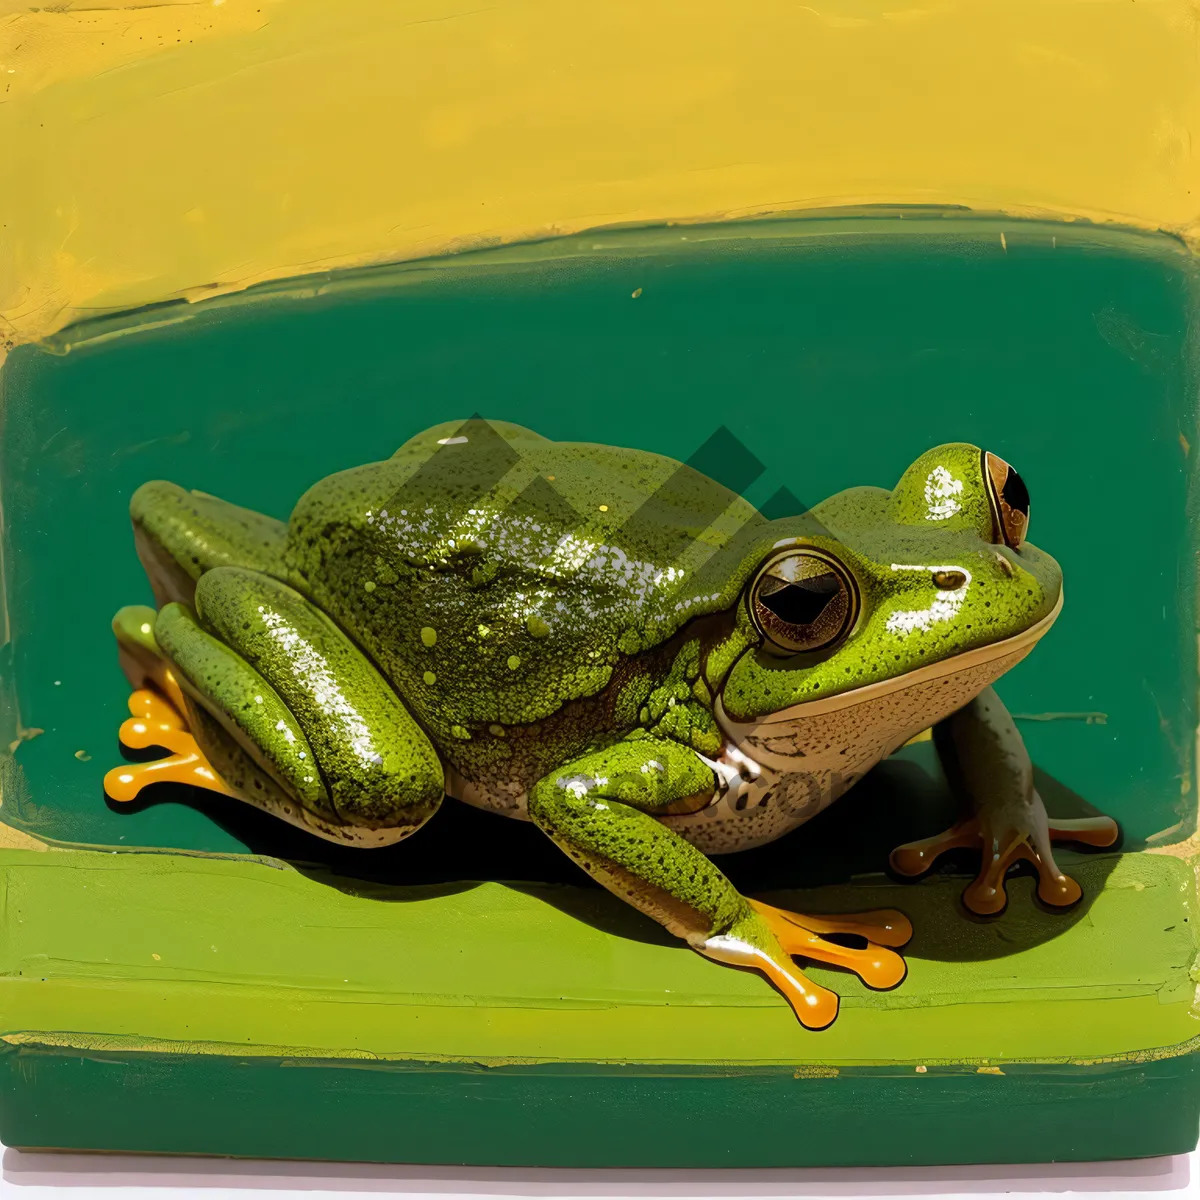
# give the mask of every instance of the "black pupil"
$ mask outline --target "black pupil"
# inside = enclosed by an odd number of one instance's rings
[[[1028,490],[1024,482],[1017,472],[1010,467],[1002,489],[1002,499],[1011,508],[1024,516],[1028,516],[1030,502]]]
[[[840,582],[835,574],[829,573],[789,584],[769,594],[760,594],[760,602],[783,622],[797,626],[813,625],[840,590]]]

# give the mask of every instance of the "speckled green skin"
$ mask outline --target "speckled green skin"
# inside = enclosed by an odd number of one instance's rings
[[[717,759],[731,749],[714,708],[718,696],[727,719],[743,723],[901,675],[1020,634],[1052,613],[1062,580],[1056,562],[1027,544],[1018,552],[998,544],[977,447],[946,445],[921,456],[893,490],[858,488],[837,495],[805,515],[770,521],[721,485],[671,460],[636,450],[552,442],[518,426],[474,421],[440,425],[411,440],[390,459],[330,476],[301,497],[287,526],[162,482],[143,485],[131,505],[140,550],[161,606],[153,632],[192,700],[274,781],[282,797],[345,827],[415,829],[436,807],[444,792],[534,821],[592,874],[704,951],[713,936],[732,937],[787,963],[772,935],[717,869],[664,819],[703,807],[724,788]],[[835,554],[858,585],[862,610],[845,640],[823,653],[782,657],[764,647],[744,599],[749,581],[777,547],[803,543]],[[968,572],[970,585],[950,598],[930,580],[941,567]]]

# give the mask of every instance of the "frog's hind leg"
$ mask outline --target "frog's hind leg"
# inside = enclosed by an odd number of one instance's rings
[[[157,614],[149,636],[131,620],[125,622],[125,639],[135,642],[129,656],[139,666],[154,649],[182,690],[187,726],[202,757],[227,792],[331,840],[362,846],[391,844],[413,832],[439,807],[443,794],[442,769],[435,751],[388,683],[333,622],[287,585],[260,572],[226,567],[207,571],[196,587],[196,614],[184,604],[168,604]],[[114,780],[129,790],[153,779],[129,768]],[[181,758],[191,753],[179,733],[171,733]]]
[[[170,752],[164,758],[127,764],[109,770],[104,779],[104,791],[115,803],[135,802],[145,787],[162,782],[181,783],[252,802],[289,820],[299,814],[284,792],[243,753],[198,706],[190,705],[154,639],[153,628],[157,614],[150,607],[130,606],[119,611],[113,622],[122,667],[134,689],[127,702],[131,716],[122,723],[118,735],[121,745],[134,752],[160,748]],[[199,729],[215,763],[202,748],[192,729]]]
[[[368,831],[344,826],[309,810],[257,764],[203,708],[184,699],[181,711],[151,689],[141,689],[131,694],[128,705],[134,715],[120,726],[119,739],[131,751],[159,747],[172,752],[166,757],[146,762],[128,763],[107,772],[104,782],[105,793],[116,803],[136,802],[143,790],[153,784],[165,782],[186,784],[246,802],[303,830],[333,842],[360,846],[387,845],[400,839],[407,831],[396,830]],[[189,728],[200,730],[200,737],[193,736]]]
[[[187,490],[167,481],[151,481],[138,488],[131,499],[130,510],[138,556],[149,578],[158,606],[177,601],[191,603],[197,581],[206,570],[221,566],[240,566],[282,577],[287,526],[282,522],[202,493]]]

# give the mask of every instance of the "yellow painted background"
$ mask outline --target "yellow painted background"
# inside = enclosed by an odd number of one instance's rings
[[[901,0],[736,0],[514,0],[203,0],[142,7],[91,0],[46,11],[0,0],[0,312],[12,343],[39,337],[91,311],[235,289],[263,279],[624,222],[644,223],[876,203],[950,203],[988,210],[1081,216],[1191,234],[1200,213],[1200,176],[1193,139],[1200,99],[1200,8],[1180,0],[938,0],[907,8]]]

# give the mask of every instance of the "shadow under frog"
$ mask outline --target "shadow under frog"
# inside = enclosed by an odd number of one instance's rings
[[[914,918],[914,935],[905,952],[925,959],[960,962],[999,958],[1063,936],[1087,913],[1119,859],[1115,848],[1081,857],[1070,865],[1085,885],[1082,900],[1067,912],[1026,905],[989,919],[979,919],[959,902],[960,892],[975,872],[969,853],[950,851],[931,874],[918,884],[887,871],[888,854],[895,845],[944,830],[957,808],[928,741],[907,747],[871,771],[844,798],[789,835],[758,848],[719,858],[719,866],[741,893],[786,898],[791,905],[822,912],[867,907],[854,893],[870,888],[900,884],[887,901]],[[526,892],[607,934],[665,946],[679,944],[667,931],[612,896],[531,827],[470,806],[445,804],[417,838],[366,853],[313,837],[231,797],[177,783],[162,783],[143,792],[135,804],[108,801],[109,808],[126,815],[158,803],[178,803],[196,809],[257,855],[279,859],[315,881],[349,894],[392,904],[469,890],[484,882],[496,882]],[[1099,815],[1095,807],[1035,765],[1035,784],[1054,816],[1077,818]],[[1029,866],[1019,866],[1009,875],[1033,875]]]
[[[373,860],[357,868],[413,885],[446,838],[456,879],[492,873],[470,869],[480,849],[511,878],[518,858],[500,847],[541,829],[540,854],[557,845],[565,862],[537,870],[539,880],[578,868],[710,960],[761,971],[810,1029],[831,1023],[838,997],[800,972],[796,957],[849,968],[873,988],[899,984],[912,922],[895,907],[804,913],[760,899],[772,881],[818,883],[834,869],[838,829],[866,852],[900,803],[894,793],[869,817],[873,783],[831,816],[825,809],[923,730],[932,727],[940,764],[965,809],[939,833],[895,847],[887,861],[903,875],[926,875],[947,850],[973,850],[981,867],[961,896],[973,913],[997,916],[1006,906],[1005,872],[1020,861],[1037,868],[1039,899],[1064,911],[1080,902],[1081,887],[1055,863],[1052,841],[1113,845],[1118,829],[1107,817],[1048,819],[1021,736],[991,684],[1032,650],[1058,617],[1064,599],[1058,563],[1028,542],[1029,492],[1012,466],[976,446],[952,443],[922,454],[893,488],[854,487],[797,516],[768,519],[729,489],[681,463],[637,450],[550,441],[520,426],[474,420],[427,429],[386,460],[329,476],[303,495],[286,524],[166,482],[145,483],[130,502],[137,547],[159,607],[122,609],[113,624],[133,692],[121,742],[169,749],[170,758],[108,772],[105,793],[126,803],[157,780],[192,781]],[[592,909],[587,894],[562,890],[557,902]],[[446,794],[487,813],[478,816],[441,806]]]

